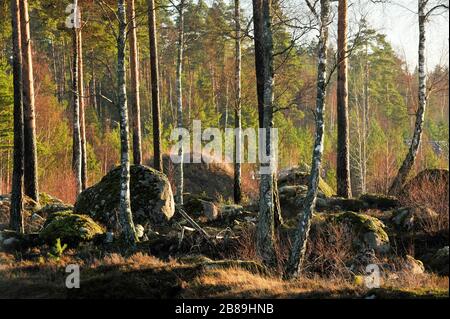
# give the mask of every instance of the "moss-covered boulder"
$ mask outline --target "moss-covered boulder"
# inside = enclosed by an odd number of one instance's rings
[[[104,232],[103,228],[92,220],[90,217],[84,215],[74,214],[70,211],[66,211],[62,212],[58,212],[51,214],[44,224],[44,226],[39,235],[44,241],[50,244],[54,244],[59,237],[64,244],[74,245],[94,239],[95,236],[103,234]]]
[[[296,185],[309,185],[309,176],[310,172],[307,166],[303,167],[295,167],[285,170],[281,171],[278,177],[278,185],[280,188],[287,185],[295,186]],[[319,191],[323,193],[327,197],[332,197],[335,193],[332,187],[327,184],[321,177],[319,180]]]
[[[386,227],[383,222],[376,218],[368,215],[352,212],[343,212],[341,213],[331,214],[325,217],[327,222],[341,223],[345,223],[352,229],[355,234],[353,242],[356,248],[360,250],[367,249],[372,249],[377,252],[381,253],[385,253],[390,250],[389,238],[386,232]]]
[[[130,170],[131,174],[130,186],[131,202],[131,207],[135,223],[143,225],[144,227],[164,224],[173,216],[175,208],[172,190],[168,179],[164,174],[149,167],[138,165],[132,165]],[[120,192],[120,183],[121,167],[119,166],[111,171],[98,183],[82,192],[78,197],[74,207],[74,212],[80,214],[87,214],[95,220],[105,225],[109,228],[113,228],[116,223],[119,210]]]

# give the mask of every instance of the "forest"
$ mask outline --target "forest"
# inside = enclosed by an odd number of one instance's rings
[[[357,298],[362,299],[449,298],[449,89],[448,34],[448,0],[32,0],[0,0],[0,299],[106,298],[187,299],[232,298]],[[387,17],[399,12],[400,17],[389,30]],[[393,34],[397,23],[410,34]]]

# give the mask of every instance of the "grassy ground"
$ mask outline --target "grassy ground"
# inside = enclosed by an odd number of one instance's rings
[[[0,298],[363,298],[368,297],[389,298],[401,298],[448,297],[449,285],[448,277],[440,277],[432,274],[414,275],[398,275],[385,278],[380,289],[368,290],[360,281],[340,278],[322,278],[316,277],[287,281],[253,270],[245,270],[247,263],[240,267],[235,264],[207,262],[192,260],[184,262],[172,260],[164,261],[140,252],[126,258],[114,253],[102,257],[77,255],[68,252],[59,260],[49,259],[42,257],[28,258],[0,252]],[[81,282],[80,289],[66,289],[65,284],[66,275],[65,266],[73,263],[80,264]]]

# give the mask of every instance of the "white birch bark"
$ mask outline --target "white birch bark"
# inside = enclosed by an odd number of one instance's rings
[[[126,25],[125,0],[118,0],[118,8],[119,30],[117,41],[118,59],[117,71],[118,85],[118,96],[120,116],[121,159],[120,198],[119,213],[119,217],[122,230],[123,236],[127,242],[133,245],[137,242],[137,238],[133,221],[130,200],[130,151],[128,109],[127,105],[126,86],[125,59],[126,35]]]
[[[290,256],[284,274],[285,278],[291,278],[297,276],[301,269],[306,252],[306,247],[316,202],[323,151],[324,129],[324,116],[326,92],[326,83],[327,53],[328,33],[329,13],[330,9],[329,0],[321,0],[320,28],[320,32],[318,48],[318,65],[317,86],[316,109],[316,128],[315,139],[312,162],[308,192],[302,208],[302,215],[300,218]]]
[[[271,163],[262,163],[261,161],[260,166],[261,177],[260,182],[260,203],[257,230],[257,250],[265,265],[269,267],[277,267],[277,259],[275,251],[275,208],[274,185],[274,181],[273,174],[269,173],[272,170]],[[262,30],[261,34],[263,70],[264,70],[263,107],[264,112],[263,119],[263,127],[265,136],[264,145],[260,142],[260,146],[267,155],[272,155],[272,142],[271,129],[273,126],[273,86],[274,82],[273,73],[273,44],[271,24],[272,23],[271,8],[271,0],[262,0],[262,4],[257,5],[262,12]]]
[[[183,126],[183,110],[182,87],[182,71],[183,55],[184,33],[184,0],[180,0],[178,8],[179,15],[178,28],[178,53],[177,57],[176,80],[176,87],[177,109],[177,127],[182,128]],[[178,165],[177,163],[176,190],[176,196],[175,200],[178,205],[183,205],[183,191],[184,187],[183,172],[183,161],[182,159]],[[184,152],[183,147],[181,142],[180,147],[178,155],[183,159]]]
[[[425,32],[426,14],[426,6],[429,0],[418,0],[419,39],[418,57],[419,87],[418,97],[419,99],[418,108],[416,114],[416,119],[414,133],[409,150],[389,190],[390,195],[397,195],[401,190],[415,162],[421,141],[422,137],[427,98],[426,89],[426,77],[425,54],[425,46],[426,36]]]

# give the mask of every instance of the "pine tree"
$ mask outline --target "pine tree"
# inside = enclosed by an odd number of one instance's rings
[[[38,170],[37,156],[35,114],[35,105],[34,82],[33,72],[32,51],[30,32],[30,22],[28,10],[28,0],[20,0],[20,15],[21,21],[20,26],[21,30],[22,52],[23,101],[24,117],[24,190],[25,194],[39,203],[39,194],[37,168]]]
[[[19,0],[11,0],[13,56],[13,72],[14,94],[14,149],[12,191],[11,197],[10,220],[10,228],[19,233],[24,233],[23,208],[23,176],[24,156],[23,152],[24,148],[23,131],[24,122],[23,115],[22,86],[22,66],[21,45],[20,22],[20,17]]]
[[[351,190],[350,171],[349,133],[348,97],[348,80],[347,75],[348,71],[347,44],[348,20],[348,5],[347,0],[339,0],[338,9],[338,63],[337,70],[338,74],[337,95],[337,125],[338,129],[337,154],[337,194],[342,197],[349,198],[352,196]]]
[[[130,99],[132,119],[133,137],[133,156],[134,164],[139,165],[142,163],[141,128],[140,104],[139,87],[140,89],[139,74],[139,62],[138,57],[137,34],[137,27],[135,9],[135,0],[127,0],[127,13],[129,22],[129,37],[130,59],[130,64],[131,74],[130,78],[131,86]]]
[[[153,0],[148,0],[148,21],[149,29],[150,51],[151,75],[152,105],[153,133],[154,161],[154,168],[162,172],[163,170],[163,166],[161,144],[161,126],[160,105],[159,82],[158,53],[157,39],[156,22],[156,8]]]

